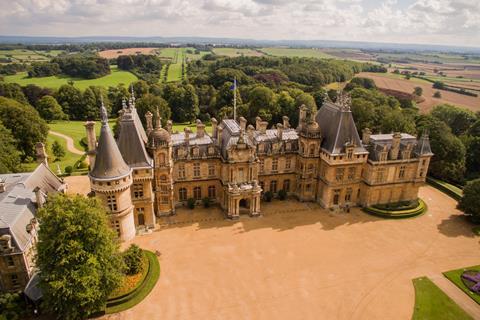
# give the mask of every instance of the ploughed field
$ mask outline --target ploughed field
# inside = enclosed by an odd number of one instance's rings
[[[147,54],[151,54],[151,55],[155,54],[156,50],[158,50],[158,48],[153,48],[147,47],[149,48],[129,48],[119,49],[105,50],[98,52],[99,55],[104,58],[111,59],[116,58],[121,55],[126,55]]]

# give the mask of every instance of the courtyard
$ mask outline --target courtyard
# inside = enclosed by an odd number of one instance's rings
[[[479,264],[479,242],[455,206],[455,201],[432,187],[426,186],[420,189],[420,196],[428,204],[429,212],[419,217],[402,220],[386,220],[367,215],[355,207],[350,213],[337,213],[324,210],[315,204],[292,201],[262,202],[262,218],[243,216],[237,221],[226,221],[218,208],[189,210],[181,209],[176,216],[160,220],[160,229],[150,234],[136,237],[134,242],[144,248],[160,252],[161,276],[156,286],[147,298],[130,310],[105,317],[109,319],[410,319],[413,312],[415,295],[411,279],[422,276],[437,277],[444,271]]]

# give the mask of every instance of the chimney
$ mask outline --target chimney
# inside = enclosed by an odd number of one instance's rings
[[[197,119],[196,122],[196,126],[197,130],[196,135],[197,138],[202,138],[204,136],[205,132],[205,125],[200,121],[202,120]]]
[[[217,129],[217,142],[219,147],[223,146],[222,145],[222,136],[223,128],[222,126],[218,126]]]
[[[286,129],[290,128],[289,119],[289,117],[288,116],[284,116],[282,117],[283,121],[283,125],[284,129]]]
[[[239,123],[241,130],[245,131],[246,127],[247,121],[244,117],[240,117],[239,119]]]
[[[217,137],[217,126],[218,122],[215,118],[211,118],[212,130],[212,137],[215,138]]]
[[[261,118],[257,116],[256,119],[256,130],[259,131],[260,131],[260,125],[262,121],[262,120]]]
[[[89,161],[90,167],[90,169],[94,167],[96,151],[96,139],[95,126],[95,122],[91,121],[87,121],[84,125],[86,129],[87,141],[88,148],[87,153]]]
[[[268,122],[266,121],[261,121],[260,124],[260,130],[259,130],[261,134],[266,134],[266,130],[268,125]]]
[[[2,193],[6,191],[6,179],[1,179],[0,177],[0,193]]]
[[[390,151],[390,157],[392,160],[396,160],[398,157],[399,152],[400,148],[401,134],[402,133],[396,132],[393,134],[392,141],[392,145]]]
[[[167,120],[166,127],[166,128],[170,135],[171,133],[172,135],[172,122],[171,120]]]
[[[153,114],[149,111],[145,114],[147,130],[146,129],[146,134],[149,135],[152,130],[153,132]]]
[[[188,146],[189,143],[191,130],[189,129],[191,128],[185,127],[184,130],[185,141]]]
[[[370,142],[370,137],[372,132],[371,131],[369,128],[366,128],[362,130],[362,141],[364,145],[368,145]]]
[[[36,204],[37,208],[41,208],[43,205],[45,201],[44,197],[40,188],[37,186],[33,191],[35,194],[36,200]]]
[[[283,140],[283,132],[284,126],[282,124],[278,123],[276,126],[277,132],[277,139],[281,141]]]
[[[43,143],[39,142],[35,145],[36,151],[37,164],[38,163],[44,163],[47,167],[48,165],[48,157],[45,150],[45,146]]]
[[[255,129],[252,125],[248,125],[247,130],[247,134],[250,140],[253,142],[254,137],[254,133]]]
[[[303,103],[300,107],[299,112],[299,123],[302,123],[306,121],[307,112],[307,108]]]

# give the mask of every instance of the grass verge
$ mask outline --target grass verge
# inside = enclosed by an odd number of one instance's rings
[[[439,288],[430,280],[426,277],[422,277],[413,279],[413,283],[415,290],[415,305],[412,320],[468,320],[473,318],[469,315]]]
[[[443,275],[453,283],[467,295],[472,299],[478,304],[480,304],[480,295],[473,292],[469,289],[466,287],[461,278],[462,273],[467,270],[480,270],[480,265],[475,266],[448,271],[443,273]]]
[[[431,177],[427,177],[426,182],[427,180],[427,183],[439,190],[445,193],[451,197],[458,201],[462,198],[463,194],[463,190],[453,185],[448,183]]]

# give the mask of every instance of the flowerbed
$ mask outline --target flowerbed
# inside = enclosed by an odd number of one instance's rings
[[[414,217],[422,214],[427,211],[427,206],[423,200],[419,199],[408,205],[404,204],[405,205],[400,205],[396,208],[387,209],[387,205],[377,205],[369,207],[363,208],[365,212],[379,217],[397,219]],[[413,206],[414,203],[417,206]]]

